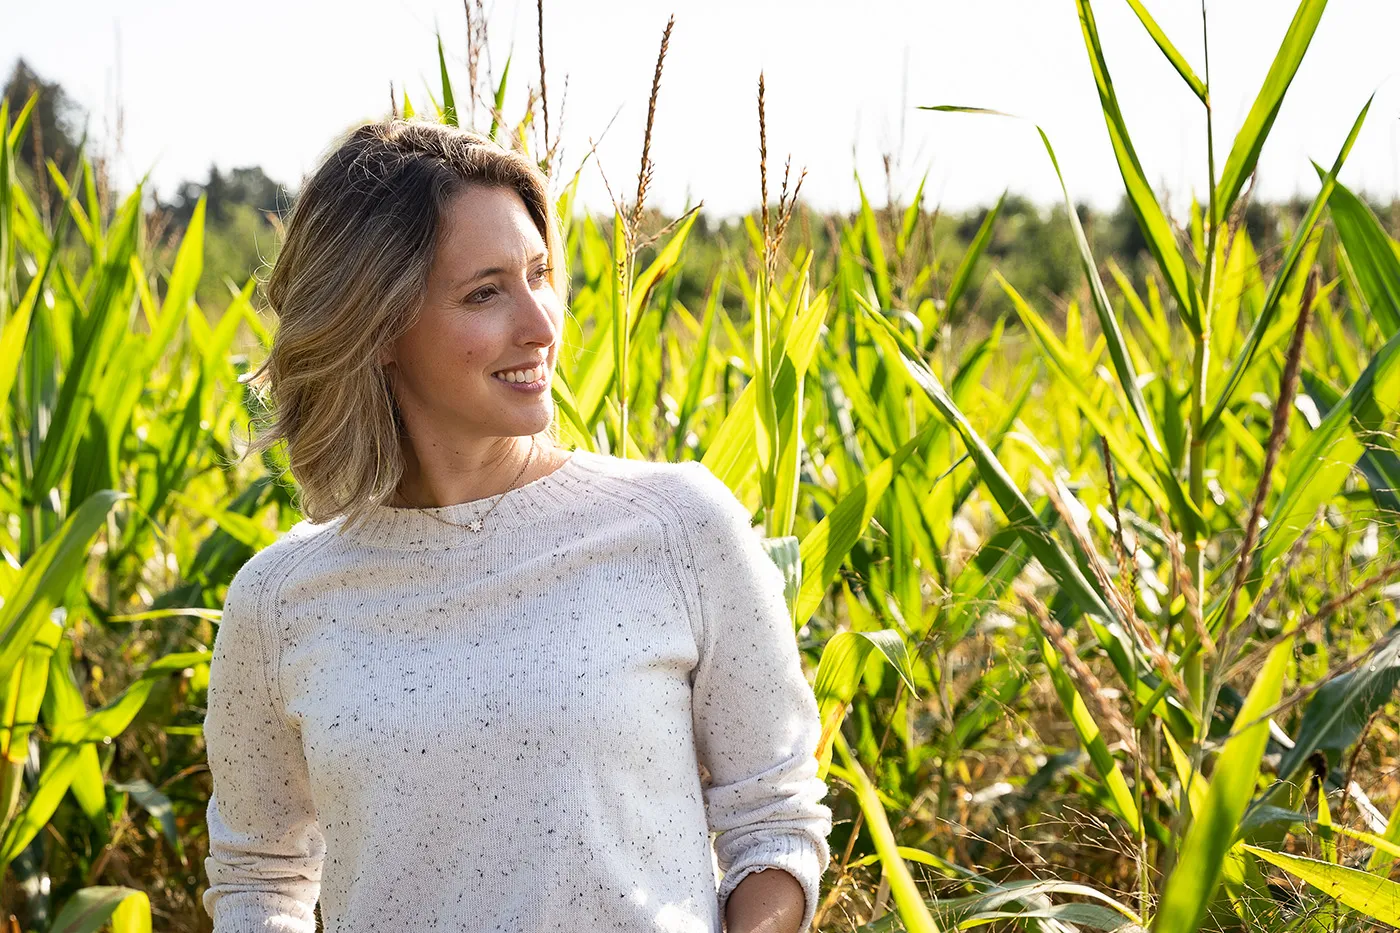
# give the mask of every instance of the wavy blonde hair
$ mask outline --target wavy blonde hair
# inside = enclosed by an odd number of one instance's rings
[[[476,133],[443,124],[392,117],[354,127],[306,179],[289,215],[283,241],[266,284],[266,296],[279,321],[268,358],[245,380],[264,400],[275,419],[249,445],[240,461],[285,441],[304,517],[317,524],[345,515],[348,525],[393,494],[403,474],[402,421],[379,353],[412,327],[419,315],[447,203],[468,184],[504,187],[519,193],[550,254],[551,285],[567,308],[568,275],[561,227],[545,174],[527,157]],[[543,434],[558,443],[557,416]]]

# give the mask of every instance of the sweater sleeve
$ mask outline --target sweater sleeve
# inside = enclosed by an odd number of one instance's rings
[[[815,696],[803,672],[784,592],[783,574],[763,548],[744,507],[723,482],[701,464],[694,463],[696,508],[686,524],[699,596],[699,660],[691,675],[693,719],[698,758],[711,777],[703,791],[708,827],[717,834],[714,853],[723,875],[718,892],[721,919],[733,889],[750,873],[770,867],[786,870],[801,884],[805,895],[805,911],[798,933],[809,930],[816,909],[820,879],[829,864],[832,810],[820,802],[827,792],[815,755],[821,728]]]
[[[260,597],[270,563],[262,553],[239,569],[228,589],[210,663],[204,734],[213,787],[207,810],[210,855],[204,864],[209,882],[202,900],[216,933],[250,933],[255,930],[282,933],[313,933],[325,845],[316,817],[300,733],[285,717],[276,684],[275,656],[269,649],[269,634],[260,610],[269,603]]]

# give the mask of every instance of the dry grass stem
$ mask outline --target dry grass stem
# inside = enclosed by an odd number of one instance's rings
[[[1192,575],[1182,558],[1183,544],[1179,535],[1171,529],[1168,517],[1159,505],[1154,504],[1161,530],[1167,542],[1166,550],[1170,559],[1175,590],[1183,595],[1193,631],[1208,655],[1215,655],[1218,650],[1215,642],[1205,627],[1201,608]]]
[[[1273,576],[1265,590],[1251,607],[1245,621],[1241,624],[1239,638],[1241,644],[1245,644],[1257,628],[1263,613],[1272,603],[1292,573],[1298,561],[1305,550],[1306,544],[1325,511],[1325,507],[1319,507],[1285,555],[1282,566]]]
[[[1311,696],[1336,679],[1357,669],[1384,648],[1389,647],[1394,638],[1399,637],[1393,635],[1378,640],[1354,658],[1328,671],[1327,675],[1290,695],[1252,721],[1232,726],[1230,735],[1222,738],[1220,744],[1252,726],[1270,719]],[[1321,615],[1308,620],[1309,625],[1321,618]],[[1303,630],[1301,624],[1294,634]]]
[[[674,20],[673,14],[665,26],[656,63],[649,100],[641,161],[639,168],[636,197],[629,226],[629,238],[633,238],[639,228],[646,195],[652,179],[654,167],[650,159],[649,153],[652,136],[656,106],[665,57]]]
[[[1119,581],[1124,597],[1130,606],[1136,607],[1137,594],[1135,554],[1130,558],[1124,538],[1118,488],[1111,450],[1107,437],[1100,434],[1100,441],[1106,473],[1109,496],[1115,527],[1112,539],[1116,561],[1119,567]]]
[[[473,17],[473,0],[463,0],[467,26],[467,54],[469,117],[469,125],[475,126],[475,112],[480,58],[483,50],[487,48],[486,18],[481,0],[475,0],[476,13]]]
[[[791,160],[790,155],[786,161],[782,191],[780,196],[778,217],[773,234],[773,240],[770,250],[770,256],[776,265],[776,256],[781,247],[787,228],[799,196],[802,183],[808,171],[804,167],[801,171],[791,193],[790,198],[787,190],[788,180],[788,170]]]
[[[549,135],[549,113],[547,99],[546,71],[544,46],[543,7],[543,0],[537,0],[537,24],[539,59],[540,98],[541,102],[544,138],[544,145],[547,163],[551,150]]]
[[[1122,593],[1113,583],[1106,564],[1095,548],[1079,518],[1066,502],[1058,483],[1045,477],[1037,471],[1037,475],[1055,509],[1083,553],[1094,576],[1125,629],[1132,625],[1131,620],[1135,613],[1134,608],[1126,603]]]
[[[1095,711],[1097,721],[1106,729],[1111,728],[1128,749],[1136,755],[1137,743],[1134,731],[1115,706],[1105,700],[1105,688],[1079,656],[1074,645],[1069,639],[1065,630],[1051,615],[1047,607],[1025,587],[1018,587],[1017,594],[1036,616],[1047,639],[1064,660],[1064,668],[1074,682],[1081,696]]]
[[[1318,623],[1334,615],[1337,611],[1367,592],[1400,577],[1400,561],[1393,561],[1371,576],[1361,581],[1344,593],[1328,601],[1290,632],[1282,633],[1256,645],[1250,656],[1242,659],[1231,668],[1228,677],[1234,678],[1250,666],[1252,658],[1256,658],[1288,638],[1300,635]]]
[[[760,151],[761,218],[761,226],[764,242],[768,243],[769,228],[767,173],[766,121],[765,110],[765,85],[764,74],[761,70],[758,82],[758,96],[757,100],[759,121]]]
[[[1271,485],[1272,473],[1286,439],[1297,385],[1303,346],[1312,304],[1318,288],[1318,274],[1315,267],[1309,272],[1291,341],[1288,349],[1265,460],[1263,464],[1245,534],[1236,562],[1234,578],[1226,603],[1220,629],[1220,639],[1223,643],[1229,639],[1237,598],[1252,563],[1265,501]]]

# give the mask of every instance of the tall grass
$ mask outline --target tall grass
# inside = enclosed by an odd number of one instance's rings
[[[504,113],[512,57],[498,76],[480,67],[486,21],[469,3],[469,68],[457,87],[439,40],[439,85],[424,109],[398,94],[393,112],[482,129],[537,159],[555,177],[575,284],[554,395],[567,443],[623,456],[702,460],[752,508],[787,581],[794,635],[811,667],[824,730],[815,754],[838,817],[817,929],[1360,930],[1400,923],[1400,806],[1392,779],[1400,653],[1395,604],[1400,364],[1400,246],[1338,177],[1371,107],[1365,102],[1345,140],[1325,140],[1317,194],[1278,255],[1259,255],[1241,219],[1261,150],[1326,4],[1302,0],[1254,104],[1218,166],[1207,44],[1200,75],[1138,0],[1128,5],[1202,107],[1210,188],[1185,225],[1165,214],[1141,167],[1088,0],[1076,0],[1088,65],[1133,214],[1148,246],[1148,273],[1131,277],[1132,257],[1096,257],[1064,186],[1082,290],[1052,313],[997,268],[983,281],[1001,200],[951,267],[936,258],[937,224],[916,195],[877,214],[858,180],[859,209],[818,241],[785,166],[776,212],[770,209],[764,75],[758,76],[759,210],[744,221],[752,251],[710,267],[686,264],[699,205],[666,223],[644,212],[669,21],[656,58],[635,198],[602,220],[574,211],[578,180],[594,154],[566,173],[549,122],[541,36],[539,87],[515,120]],[[15,929],[113,930],[199,929],[205,778],[199,724],[220,594],[240,564],[299,518],[284,459],[270,451],[254,476],[231,467],[259,402],[238,379],[272,338],[251,277],[217,316],[198,304],[205,213],[200,202],[169,271],[153,269],[139,187],[113,210],[100,203],[86,159],[71,179],[46,166],[66,208],[47,224],[15,172],[14,153],[37,99],[15,113],[0,105],[0,419],[1,594],[0,861]],[[971,301],[982,287],[1005,293],[1014,317],[980,322]],[[704,281],[702,307],[679,298],[682,277]],[[928,105],[928,111],[996,114],[980,102]],[[1050,137],[1026,135],[1059,168]]]

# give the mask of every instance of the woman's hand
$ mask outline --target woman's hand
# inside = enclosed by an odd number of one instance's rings
[[[726,933],[806,933],[797,929],[804,915],[805,899],[803,888],[791,874],[779,868],[769,868],[756,871],[744,877],[728,898],[725,922]]]

